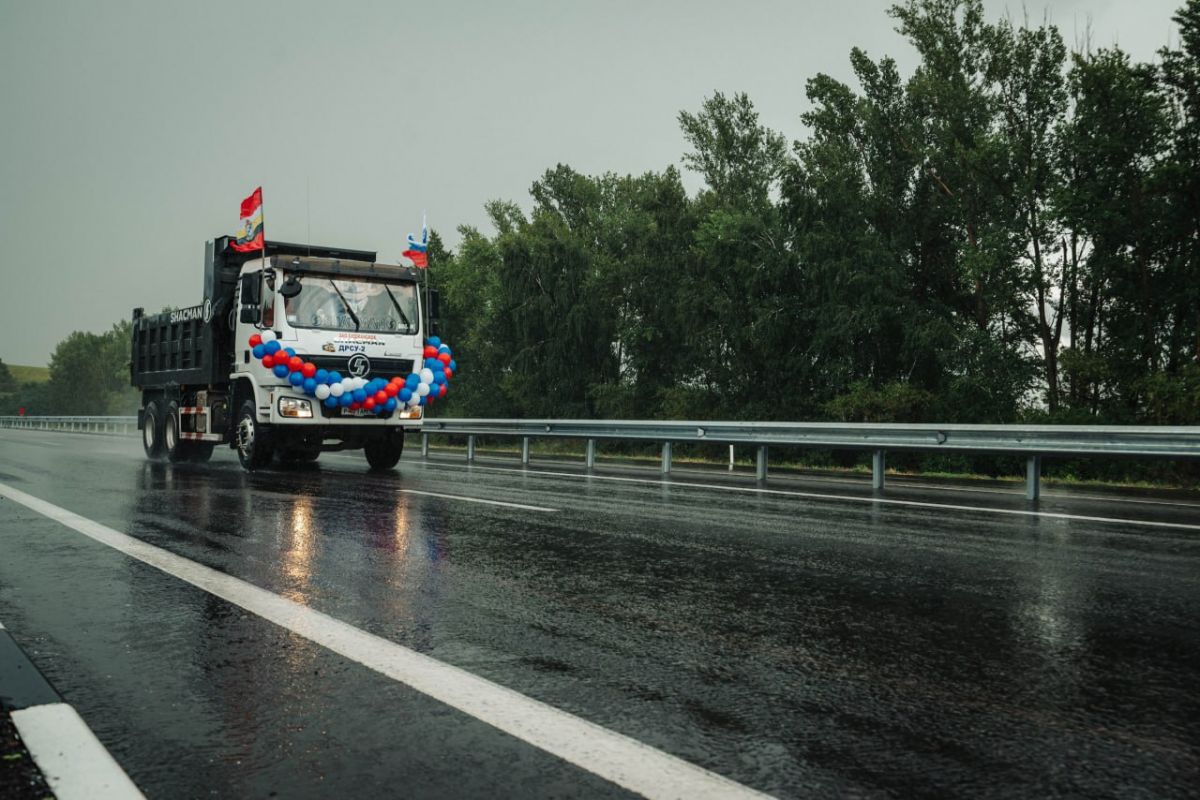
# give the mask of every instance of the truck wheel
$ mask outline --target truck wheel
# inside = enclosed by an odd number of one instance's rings
[[[163,455],[163,428],[162,411],[157,401],[151,401],[146,404],[143,416],[143,446],[147,458],[158,461]]]
[[[270,428],[258,423],[256,417],[257,409],[254,399],[247,399],[240,409],[236,432],[236,444],[239,460],[244,469],[250,471],[267,466],[272,459],[273,451]]]
[[[164,412],[162,424],[162,442],[168,460],[175,463],[189,459],[192,443],[181,440],[179,434],[179,425],[178,402],[172,401],[167,404]]]
[[[365,456],[371,469],[379,471],[392,469],[396,466],[403,452],[404,438],[402,432],[396,435],[368,441],[364,447]]]
[[[191,461],[200,463],[209,461],[214,451],[214,442],[192,442],[188,458]]]

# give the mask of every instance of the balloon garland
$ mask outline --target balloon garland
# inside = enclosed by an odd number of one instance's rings
[[[274,331],[267,330],[250,336],[249,343],[252,354],[265,368],[330,409],[340,407],[352,410],[363,409],[378,414],[392,411],[401,406],[415,407],[428,405],[447,394],[449,382],[458,369],[450,347],[435,336],[428,339],[424,348],[422,367],[405,377],[395,376],[389,380],[379,378],[343,377],[339,372],[322,369],[298,356],[294,350],[281,345]]]

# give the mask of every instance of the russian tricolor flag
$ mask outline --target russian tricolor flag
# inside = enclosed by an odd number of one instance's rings
[[[423,217],[422,234],[421,241],[418,242],[412,234],[409,234],[407,238],[408,244],[408,249],[402,252],[402,256],[411,260],[416,267],[423,269],[428,268],[428,227]]]

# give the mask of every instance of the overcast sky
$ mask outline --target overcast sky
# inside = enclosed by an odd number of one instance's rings
[[[73,330],[102,331],[137,307],[188,306],[200,301],[204,240],[235,229],[239,203],[255,186],[263,185],[267,238],[379,250],[381,260],[397,260],[406,234],[418,230],[423,209],[452,246],[458,224],[484,225],[483,203],[500,197],[528,205],[527,188],[544,170],[561,162],[584,172],[638,173],[678,164],[684,148],[675,118],[681,109],[694,110],[714,91],[749,93],[765,123],[793,139],[803,136],[804,82],[818,71],[849,81],[848,54],[852,45],[895,58],[907,75],[916,61],[884,12],[891,2],[639,0],[635,2],[237,2],[0,0],[0,358],[9,364],[46,365],[55,344]],[[1117,43],[1144,61],[1176,36],[1170,17],[1183,0],[1065,0],[1024,6],[1034,20],[1047,14],[1071,44],[1089,28],[1095,46]],[[988,0],[992,15],[1022,14],[1021,3]]]

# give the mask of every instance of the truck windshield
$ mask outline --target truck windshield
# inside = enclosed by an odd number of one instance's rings
[[[385,283],[371,279],[325,276],[306,274],[302,277],[300,293],[285,300],[285,313],[289,325],[296,327],[412,334],[417,332],[417,300],[415,283]]]

